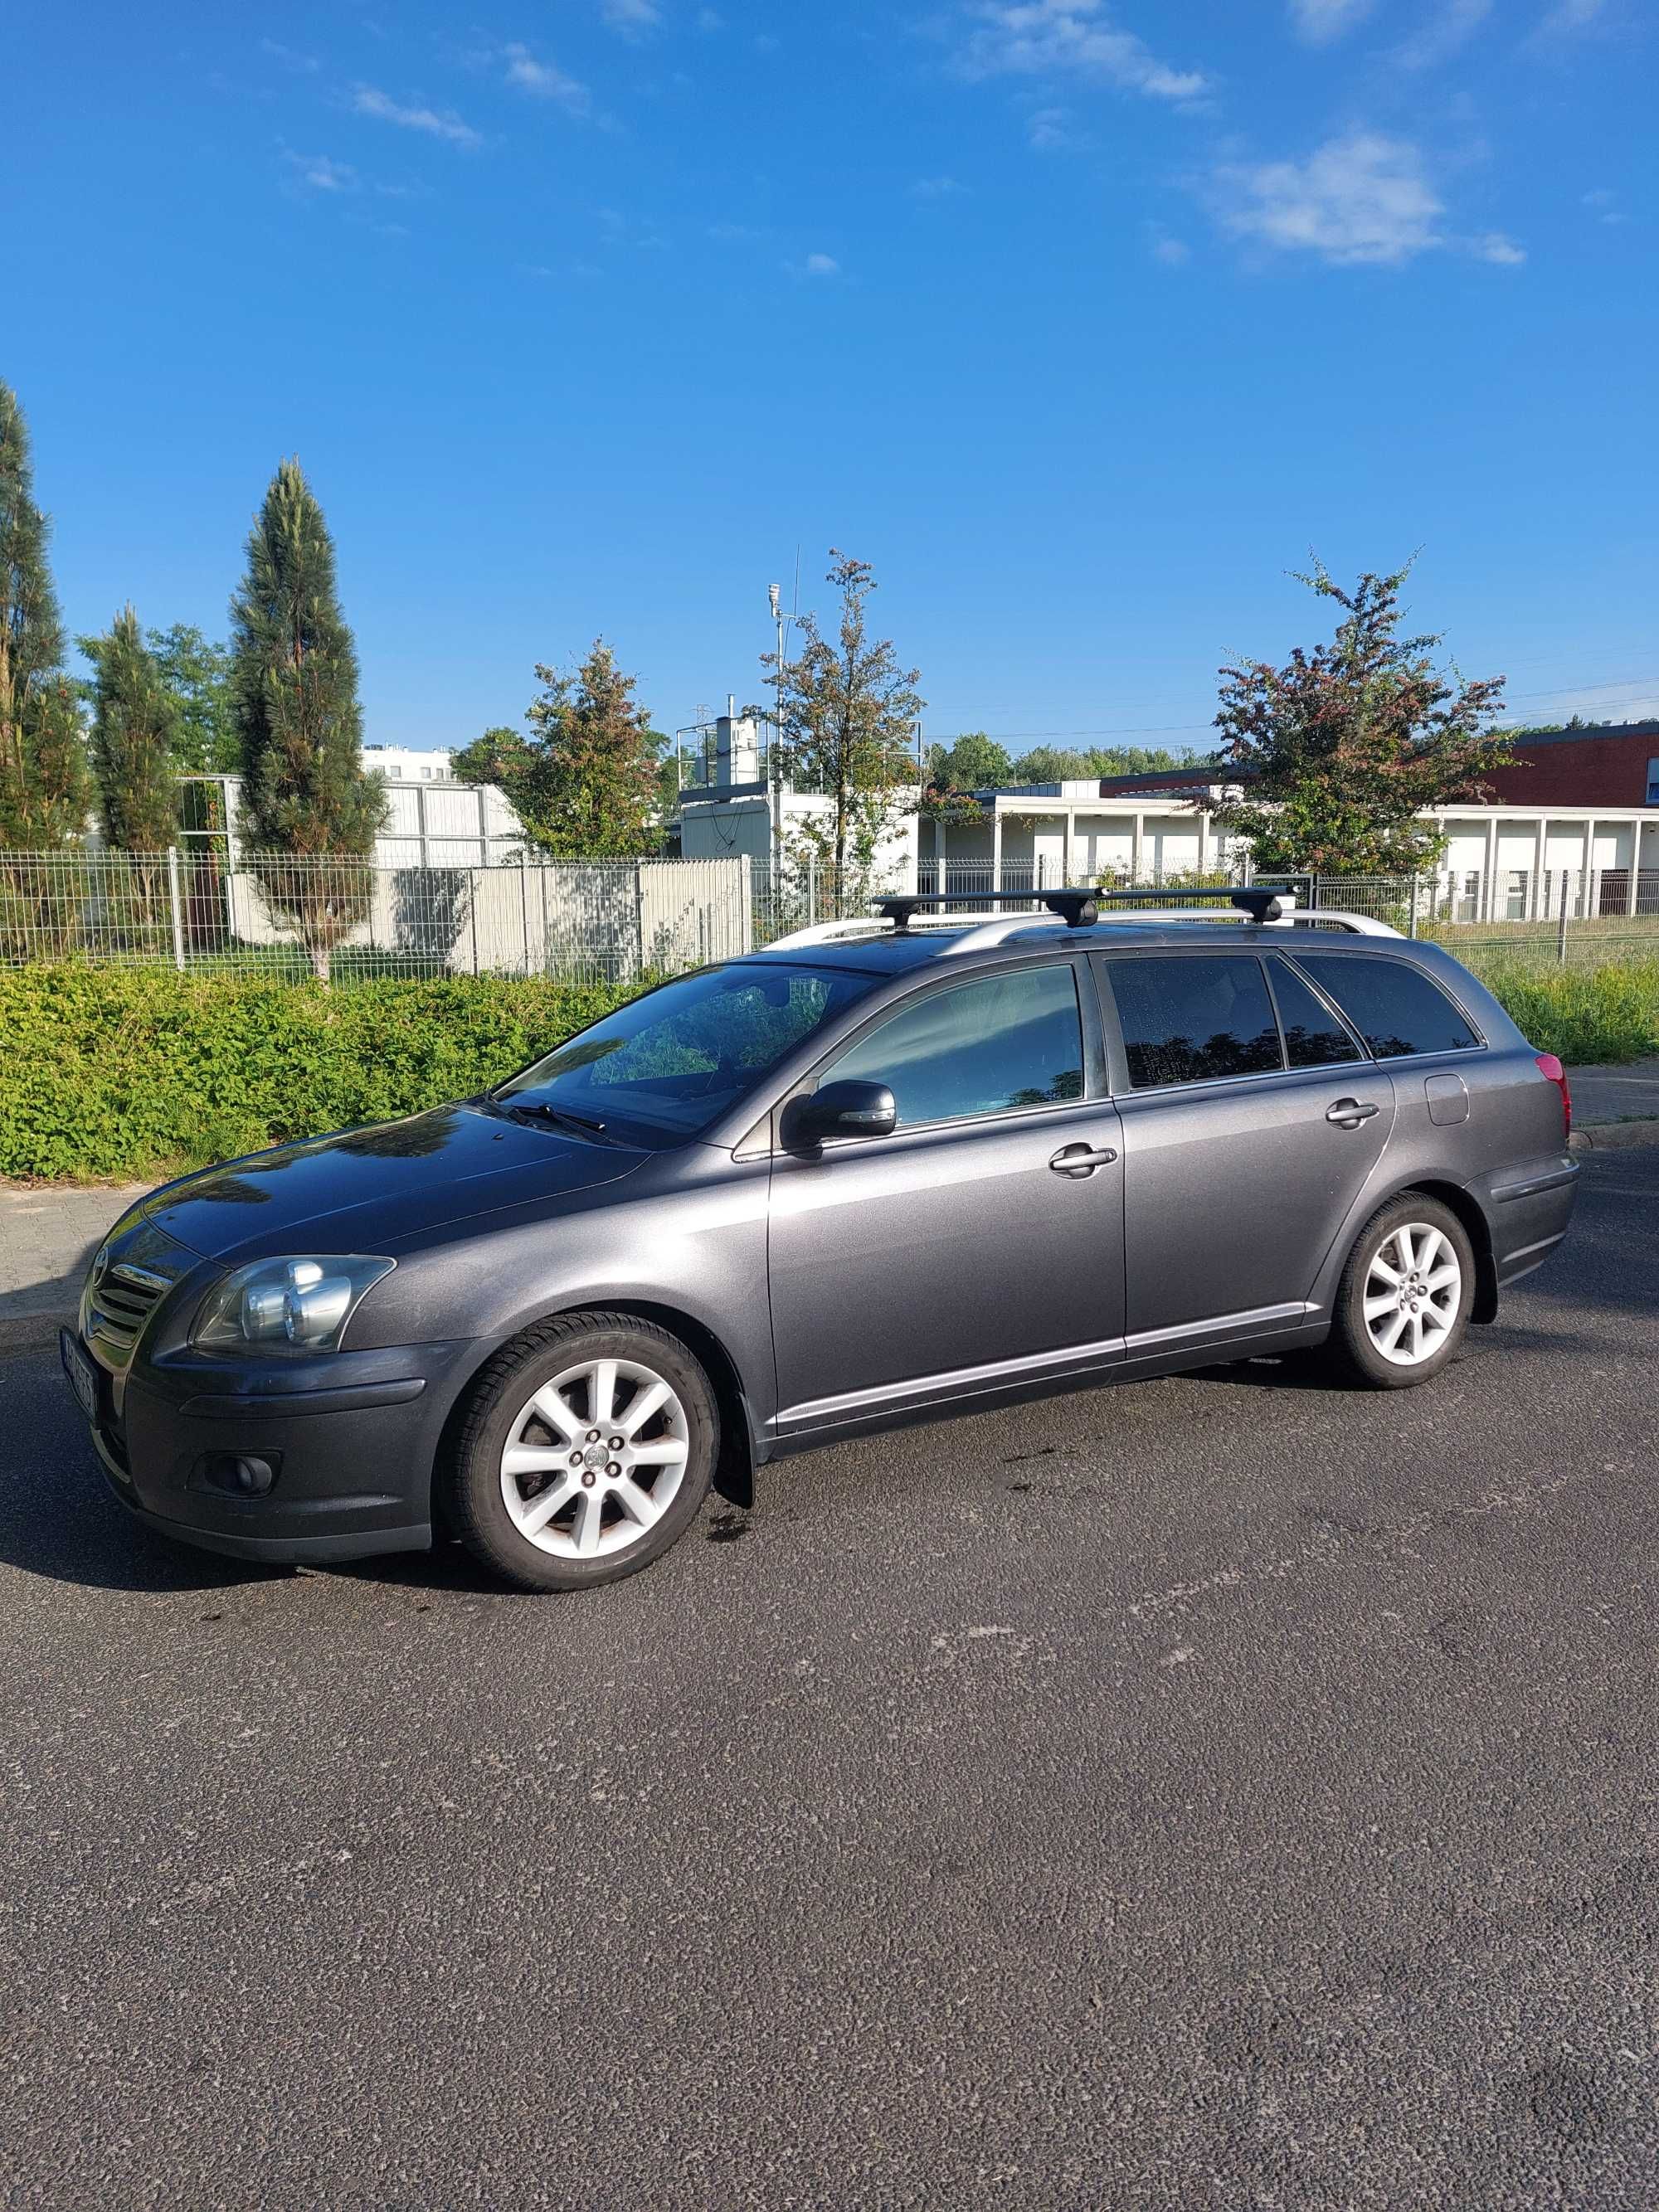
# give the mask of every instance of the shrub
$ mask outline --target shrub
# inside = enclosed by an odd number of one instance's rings
[[[295,1138],[408,1113],[493,1085],[635,994],[636,988],[490,977],[365,982],[343,992],[262,978],[53,963],[0,971],[0,1174],[25,1178],[96,1180],[155,1177]]]

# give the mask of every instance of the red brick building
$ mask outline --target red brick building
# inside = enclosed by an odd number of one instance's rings
[[[1650,723],[1530,733],[1516,737],[1514,764],[1492,778],[1492,803],[1532,807],[1626,808],[1659,805],[1659,723]],[[1112,797],[1190,789],[1200,778],[1190,769],[1102,780],[1101,795]],[[1202,771],[1202,781],[1221,780],[1218,770]]]

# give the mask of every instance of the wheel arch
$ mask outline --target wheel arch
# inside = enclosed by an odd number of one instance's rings
[[[1414,1178],[1379,1201],[1379,1205],[1390,1204],[1399,1198],[1417,1194],[1437,1200],[1455,1216],[1469,1237],[1476,1263],[1476,1287],[1469,1317],[1473,1324],[1488,1324],[1496,1318],[1498,1303],[1498,1286],[1491,1225],[1479,1201],[1466,1187],[1430,1177]]]
[[[747,1510],[753,1503],[753,1475],[757,1455],[750,1401],[736,1363],[726,1346],[707,1324],[672,1304],[631,1297],[587,1296],[553,1304],[504,1339],[479,1341],[477,1357],[456,1391],[442,1429],[431,1486],[434,1518],[449,1522],[444,1499],[459,1435],[479,1376],[494,1358],[544,1323],[583,1312],[629,1316],[654,1324],[683,1343],[703,1367],[716,1396],[721,1419],[721,1447],[714,1486],[726,1502]]]

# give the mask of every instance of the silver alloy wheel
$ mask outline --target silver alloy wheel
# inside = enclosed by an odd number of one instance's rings
[[[557,1557],[583,1560],[614,1556],[643,1540],[669,1508],[685,1476],[690,1434],[684,1408],[671,1383],[645,1364],[623,1358],[599,1358],[571,1366],[542,1386],[516,1416],[501,1459],[502,1498],[516,1529],[538,1547]]]
[[[1413,1366],[1425,1363],[1440,1350],[1459,1317],[1463,1279],[1455,1249],[1442,1230],[1424,1223],[1406,1223],[1389,1232],[1370,1262],[1364,1293],[1364,1316],[1368,1335],[1378,1355],[1395,1365]]]

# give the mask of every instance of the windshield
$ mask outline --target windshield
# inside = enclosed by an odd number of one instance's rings
[[[769,963],[765,966],[735,964],[684,978],[632,1002],[582,1032],[491,1094],[505,1105],[566,1112],[625,1141],[672,1142],[696,1137],[761,1081],[784,1057],[866,994],[877,979],[862,975]]]

